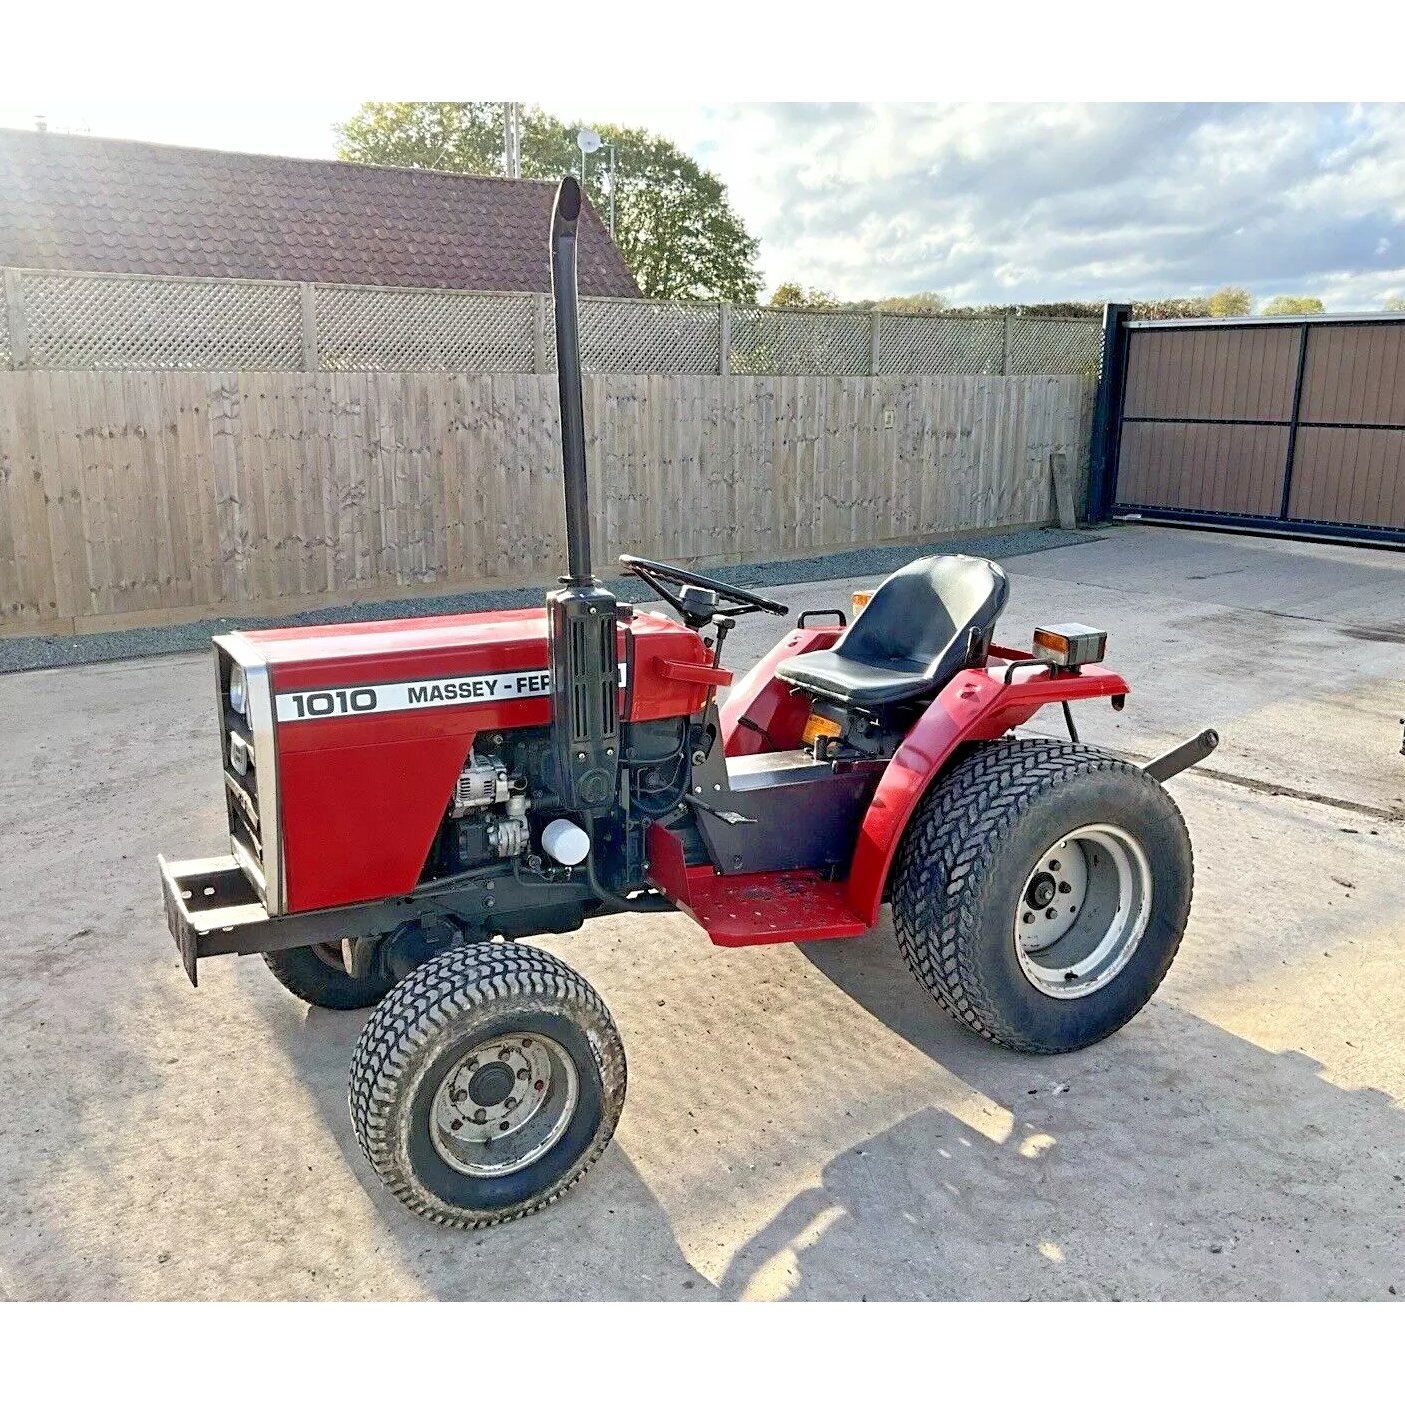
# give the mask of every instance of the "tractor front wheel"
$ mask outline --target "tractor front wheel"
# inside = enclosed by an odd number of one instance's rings
[[[524,1216],[554,1201],[584,1175],[610,1142],[625,1099],[626,1067],[623,1046],[609,1011],[587,982],[558,959],[538,949],[513,943],[476,943],[447,950],[415,969],[376,1007],[357,1043],[350,1072],[349,1104],[357,1139],[380,1180],[410,1211],[454,1228],[479,1228]]]
[[[1121,1028],[1150,999],[1171,964],[1186,925],[1194,876],[1190,842],[1178,808],[1161,785],[1138,768],[1093,748],[1040,738],[999,741],[976,749],[936,784],[914,813],[896,858],[892,900],[895,930],[908,966],[942,1006],[987,1039],[1024,1052],[1059,1053],[1085,1047]]]
[[[289,991],[307,1003],[326,1009],[349,1010],[368,1008],[378,1003],[394,984],[394,975],[378,973],[359,978],[351,976],[345,969],[340,942],[265,952],[264,961],[276,979]]]

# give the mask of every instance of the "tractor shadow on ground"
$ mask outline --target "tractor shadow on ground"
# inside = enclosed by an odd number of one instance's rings
[[[1053,1058],[1024,1057],[987,1045],[943,1016],[907,972],[885,924],[864,939],[806,944],[804,953],[833,983],[913,1046],[1011,1112],[1008,1135],[984,1137],[939,1108],[925,1108],[833,1158],[824,1167],[820,1185],[798,1193],[735,1253],[718,1287],[722,1297],[830,1299],[993,1298],[1350,1299],[1405,1296],[1405,1123],[1399,1107],[1376,1089],[1344,1090],[1325,1082],[1309,1057],[1268,1052],[1163,1001],[1155,1001],[1119,1034],[1087,1051]]]

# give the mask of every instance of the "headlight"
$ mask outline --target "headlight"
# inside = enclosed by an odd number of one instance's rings
[[[247,707],[247,685],[245,672],[242,666],[234,664],[230,673],[229,694],[230,704],[236,712],[248,720]]]

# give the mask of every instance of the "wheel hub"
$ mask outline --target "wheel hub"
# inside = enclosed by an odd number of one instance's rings
[[[1080,827],[1055,842],[1041,857],[1023,887],[1014,920],[1015,950],[1024,976],[1042,993],[1061,999],[1080,998],[1106,985],[1127,963],[1140,940],[1151,912],[1152,881],[1150,866],[1140,842],[1117,826],[1096,824]]]
[[[480,1043],[462,1056],[446,1074],[435,1093],[430,1114],[430,1137],[442,1159],[467,1175],[500,1176],[523,1168],[545,1155],[564,1133],[579,1099],[578,1079],[574,1061],[556,1041],[539,1035],[513,1034]]]
[[[495,1061],[477,1069],[469,1081],[467,1090],[468,1100],[483,1108],[494,1108],[505,1101],[516,1085],[515,1071],[505,1062]]]

